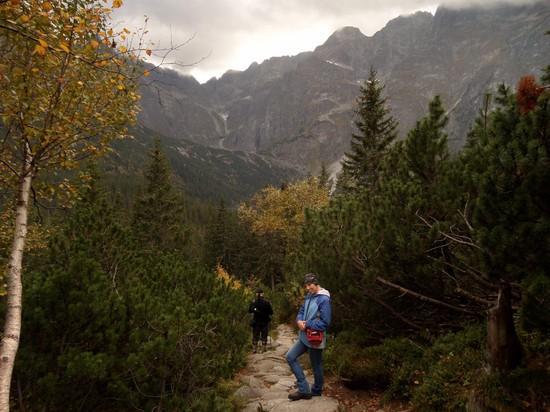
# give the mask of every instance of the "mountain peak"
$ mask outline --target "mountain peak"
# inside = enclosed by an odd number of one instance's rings
[[[431,23],[434,17],[432,14],[426,11],[419,11],[412,14],[405,15],[401,15],[389,21],[381,31],[394,30],[404,31],[409,30],[414,27],[423,26]]]
[[[358,28],[350,26],[346,26],[337,30],[329,37],[325,43],[325,45],[340,43],[351,41],[358,40],[366,38],[366,37]]]
[[[434,95],[440,95],[443,101],[453,111],[446,130],[452,150],[458,149],[463,144],[470,125],[482,104],[486,92],[501,83],[515,85],[520,77],[546,65],[550,49],[542,28],[547,27],[550,6],[546,0],[538,6],[484,10],[468,9],[453,11],[440,7],[435,14],[420,12],[394,19],[372,36],[365,36],[357,27],[345,27],[333,33],[324,44],[313,51],[292,56],[270,58],[239,73],[227,73],[220,79],[198,87],[175,88],[176,82],[158,82],[155,86],[162,90],[144,88],[140,118],[147,125],[168,136],[181,137],[213,147],[271,155],[305,170],[315,172],[321,164],[337,164],[348,148],[353,129],[353,112],[361,81],[367,77],[371,67],[375,68],[386,85],[385,93],[391,106],[392,114],[400,123],[400,136],[404,136],[425,113],[426,108]]]

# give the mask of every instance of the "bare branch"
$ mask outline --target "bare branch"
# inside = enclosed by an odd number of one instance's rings
[[[468,220],[467,216],[467,212],[469,201],[469,197],[466,202],[464,207],[464,211],[460,212],[462,211],[458,210],[459,215],[460,214],[470,231],[472,231],[474,230],[472,226]]]
[[[442,261],[442,263],[450,267],[463,273],[471,276],[480,283],[486,287],[495,290],[499,289],[498,285],[493,284],[484,278],[485,274],[477,270],[470,266],[466,263],[462,261],[460,263],[466,267],[466,269],[460,267],[447,261]],[[438,260],[432,257],[428,257],[433,260]]]
[[[456,287],[454,291],[465,297],[483,305],[489,306],[493,304],[494,304],[494,302],[484,299],[473,294],[460,287]]]
[[[458,307],[427,296],[421,294],[408,289],[393,283],[379,276],[375,278],[378,282],[391,287],[421,300],[425,302],[428,302],[456,311],[472,315],[480,316],[479,312],[474,311]]]
[[[40,210],[39,204],[37,199],[37,195],[35,190],[34,187],[31,187],[32,194],[33,198],[33,203],[38,214],[39,220],[39,221],[42,225],[43,221],[43,218],[41,213]]]
[[[1,159],[0,158],[0,162],[10,170],[13,174],[19,178],[20,176],[18,172],[7,162]]]
[[[455,234],[451,235],[440,230],[437,231],[444,237],[456,243],[472,247],[479,250],[483,252],[484,250],[476,244],[474,242],[472,239],[466,236]],[[417,211],[416,216],[423,221],[425,225],[430,228],[433,228],[433,224],[423,217]]]
[[[417,330],[421,330],[422,328],[420,326],[409,320],[402,315],[396,311],[390,306],[379,298],[365,290],[363,290],[363,292],[366,296],[385,308],[394,316],[399,319],[406,324]]]

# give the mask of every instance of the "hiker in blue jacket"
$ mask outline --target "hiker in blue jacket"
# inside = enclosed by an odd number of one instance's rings
[[[322,358],[323,350],[326,346],[326,331],[331,321],[331,312],[330,293],[319,285],[317,274],[309,273],[304,276],[304,284],[308,292],[296,318],[297,325],[299,329],[299,339],[286,355],[287,361],[297,380],[297,391],[289,394],[288,398],[292,401],[303,399],[310,399],[314,396],[321,396],[323,387],[323,369]],[[302,367],[297,359],[306,352],[309,352],[310,361],[313,369],[314,383],[311,389],[306,379]]]

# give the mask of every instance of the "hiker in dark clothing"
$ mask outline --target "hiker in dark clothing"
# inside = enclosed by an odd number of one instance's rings
[[[273,312],[271,304],[266,299],[265,301],[262,289],[258,289],[256,292],[256,300],[249,305],[249,313],[253,313],[253,318],[251,323],[252,329],[253,352],[256,353],[258,348],[257,349],[258,341],[261,340],[264,351],[267,345],[268,329]]]

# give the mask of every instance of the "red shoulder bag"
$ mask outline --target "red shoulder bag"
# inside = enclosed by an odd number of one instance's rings
[[[306,337],[309,343],[313,346],[318,346],[322,343],[324,335],[324,332],[322,331],[306,328]]]

